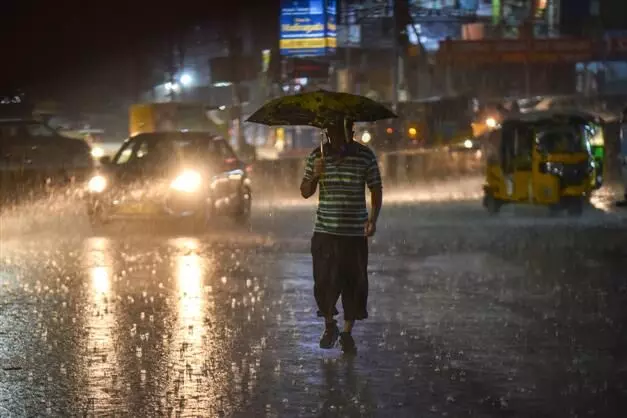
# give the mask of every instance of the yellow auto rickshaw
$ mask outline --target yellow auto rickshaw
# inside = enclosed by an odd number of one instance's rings
[[[548,206],[552,213],[567,210],[570,215],[577,216],[581,214],[585,203],[594,189],[597,169],[586,134],[585,128],[575,114],[548,112],[535,112],[520,115],[504,121],[501,128],[490,133],[486,141],[487,155],[487,174],[484,189],[484,205],[490,213],[496,214],[504,204],[516,203]]]

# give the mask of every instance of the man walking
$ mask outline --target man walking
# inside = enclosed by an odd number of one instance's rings
[[[325,318],[325,330],[320,339],[320,347],[326,349],[333,348],[339,338],[342,351],[347,354],[356,354],[356,346],[351,334],[355,320],[367,319],[368,279],[367,275],[368,249],[367,237],[375,235],[377,221],[382,203],[382,184],[377,161],[372,149],[353,141],[353,123],[346,120],[328,128],[327,135],[330,141],[323,149],[317,148],[309,155],[300,189],[303,197],[307,199],[320,187],[318,208],[311,246],[314,281],[314,294],[318,308],[318,315]],[[344,314],[344,327],[341,333],[334,316],[338,314],[336,303],[341,295]],[[371,211],[368,215],[365,191],[367,185],[371,195]]]

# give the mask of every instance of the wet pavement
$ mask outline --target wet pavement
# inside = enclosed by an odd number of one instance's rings
[[[0,417],[62,416],[345,417],[371,416],[384,417],[621,417],[627,415],[627,257],[627,216],[590,208],[581,219],[551,218],[543,210],[507,208],[498,218],[490,218],[473,196],[451,194],[434,199],[402,199],[408,194],[398,192],[384,209],[377,236],[371,244],[369,318],[354,329],[360,354],[346,359],[337,349],[325,351],[317,347],[321,329],[313,301],[309,246],[313,206],[285,200],[257,205],[251,230],[220,221],[203,235],[155,225],[118,225],[93,233],[79,209],[67,204],[41,204],[4,216],[0,225]]]

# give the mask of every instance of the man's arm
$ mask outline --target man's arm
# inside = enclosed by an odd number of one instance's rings
[[[306,199],[312,196],[316,191],[318,183],[318,178],[303,178],[302,183],[301,181],[300,189],[302,197]]]
[[[371,208],[368,222],[371,224],[376,225],[382,206],[382,182],[379,167],[376,158],[373,153],[371,162],[367,169],[366,176],[366,182],[371,194]]]
[[[315,156],[313,153],[309,155],[306,161],[304,175],[300,187],[302,197],[306,199],[312,196],[316,191],[318,183],[319,178],[316,172],[315,167]]]
[[[369,221],[376,224],[379,216],[382,205],[382,189],[381,185],[375,187],[370,189],[371,197],[371,208],[369,217]]]

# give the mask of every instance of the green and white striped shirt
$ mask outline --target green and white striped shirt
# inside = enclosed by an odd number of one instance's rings
[[[319,200],[314,231],[329,234],[347,236],[365,236],[365,225],[368,219],[365,190],[366,186],[371,190],[380,187],[382,183],[376,156],[370,148],[356,142],[347,145],[346,155],[342,158],[338,155],[333,155],[330,149],[325,149],[324,169],[319,181]],[[314,160],[321,157],[320,148],[315,148],[306,160],[304,179],[309,180],[313,179],[313,172]]]

